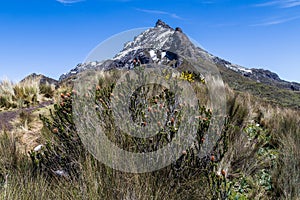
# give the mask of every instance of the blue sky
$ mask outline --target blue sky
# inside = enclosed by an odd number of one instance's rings
[[[144,27],[153,27],[157,19],[161,19],[173,27],[181,27],[185,33],[194,39],[209,52],[234,63],[250,68],[262,68],[277,72],[282,79],[300,82],[300,0],[271,0],[255,1],[227,0],[171,0],[142,0],[11,0],[1,0],[0,5],[0,79],[7,78],[14,81],[18,81],[32,72],[41,73],[57,79],[61,74],[66,72],[85,59],[89,52],[101,42],[113,35],[130,29]]]

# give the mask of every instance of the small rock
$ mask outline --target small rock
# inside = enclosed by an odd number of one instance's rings
[[[44,145],[40,144],[41,145],[36,146],[34,149],[35,152],[37,152],[41,150]]]
[[[67,173],[63,170],[57,170],[53,172],[55,173],[55,174],[59,176],[67,176]]]

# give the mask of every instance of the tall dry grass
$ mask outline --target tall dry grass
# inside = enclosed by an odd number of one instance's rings
[[[230,116],[229,141],[229,148],[224,158],[221,162],[219,168],[223,168],[227,169],[229,174],[233,179],[237,177],[248,177],[249,186],[252,190],[248,197],[258,199],[299,199],[300,197],[300,140],[300,111],[287,108],[274,104],[265,101],[246,93],[236,93],[228,88],[228,115]],[[259,177],[262,171],[267,170],[270,177],[269,185],[271,189],[270,191],[260,188],[252,177]],[[247,134],[249,127],[257,130],[258,134],[252,140]]]
[[[14,85],[11,81],[7,80],[2,80],[0,83],[0,107],[4,107],[9,108],[13,102],[14,90]]]
[[[266,125],[274,135],[274,139],[277,142],[279,151],[278,160],[274,172],[274,185],[276,185],[276,193],[283,194],[284,199],[296,199],[300,198],[300,139],[300,112],[288,109],[279,109],[274,113],[273,117],[266,120]]]

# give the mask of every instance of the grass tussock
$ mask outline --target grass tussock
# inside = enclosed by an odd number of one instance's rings
[[[53,97],[55,89],[54,85],[43,84],[39,84],[39,79],[29,78],[22,82],[16,84],[10,81],[6,80],[4,80],[0,81],[0,109],[5,109],[18,108],[29,107],[29,106],[38,104],[38,103]]]

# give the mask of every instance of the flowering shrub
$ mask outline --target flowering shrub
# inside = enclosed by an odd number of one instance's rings
[[[195,80],[199,81],[200,82],[205,83],[205,79],[203,78],[201,74],[198,74],[194,72],[185,71],[187,72],[181,72],[179,79],[182,80],[183,80],[193,83],[191,82],[195,82]]]
[[[79,169],[79,165],[78,161],[80,157],[84,151],[83,146],[77,133],[75,125],[73,121],[72,114],[72,93],[68,92],[61,94],[61,102],[54,105],[54,111],[50,110],[50,119],[44,116],[40,116],[40,119],[43,121],[45,130],[44,131],[48,140],[46,142],[44,148],[39,151],[34,151],[33,149],[30,153],[30,156],[35,167],[39,170],[48,172],[48,174],[54,175],[57,170],[63,170],[67,174],[77,174]]]

